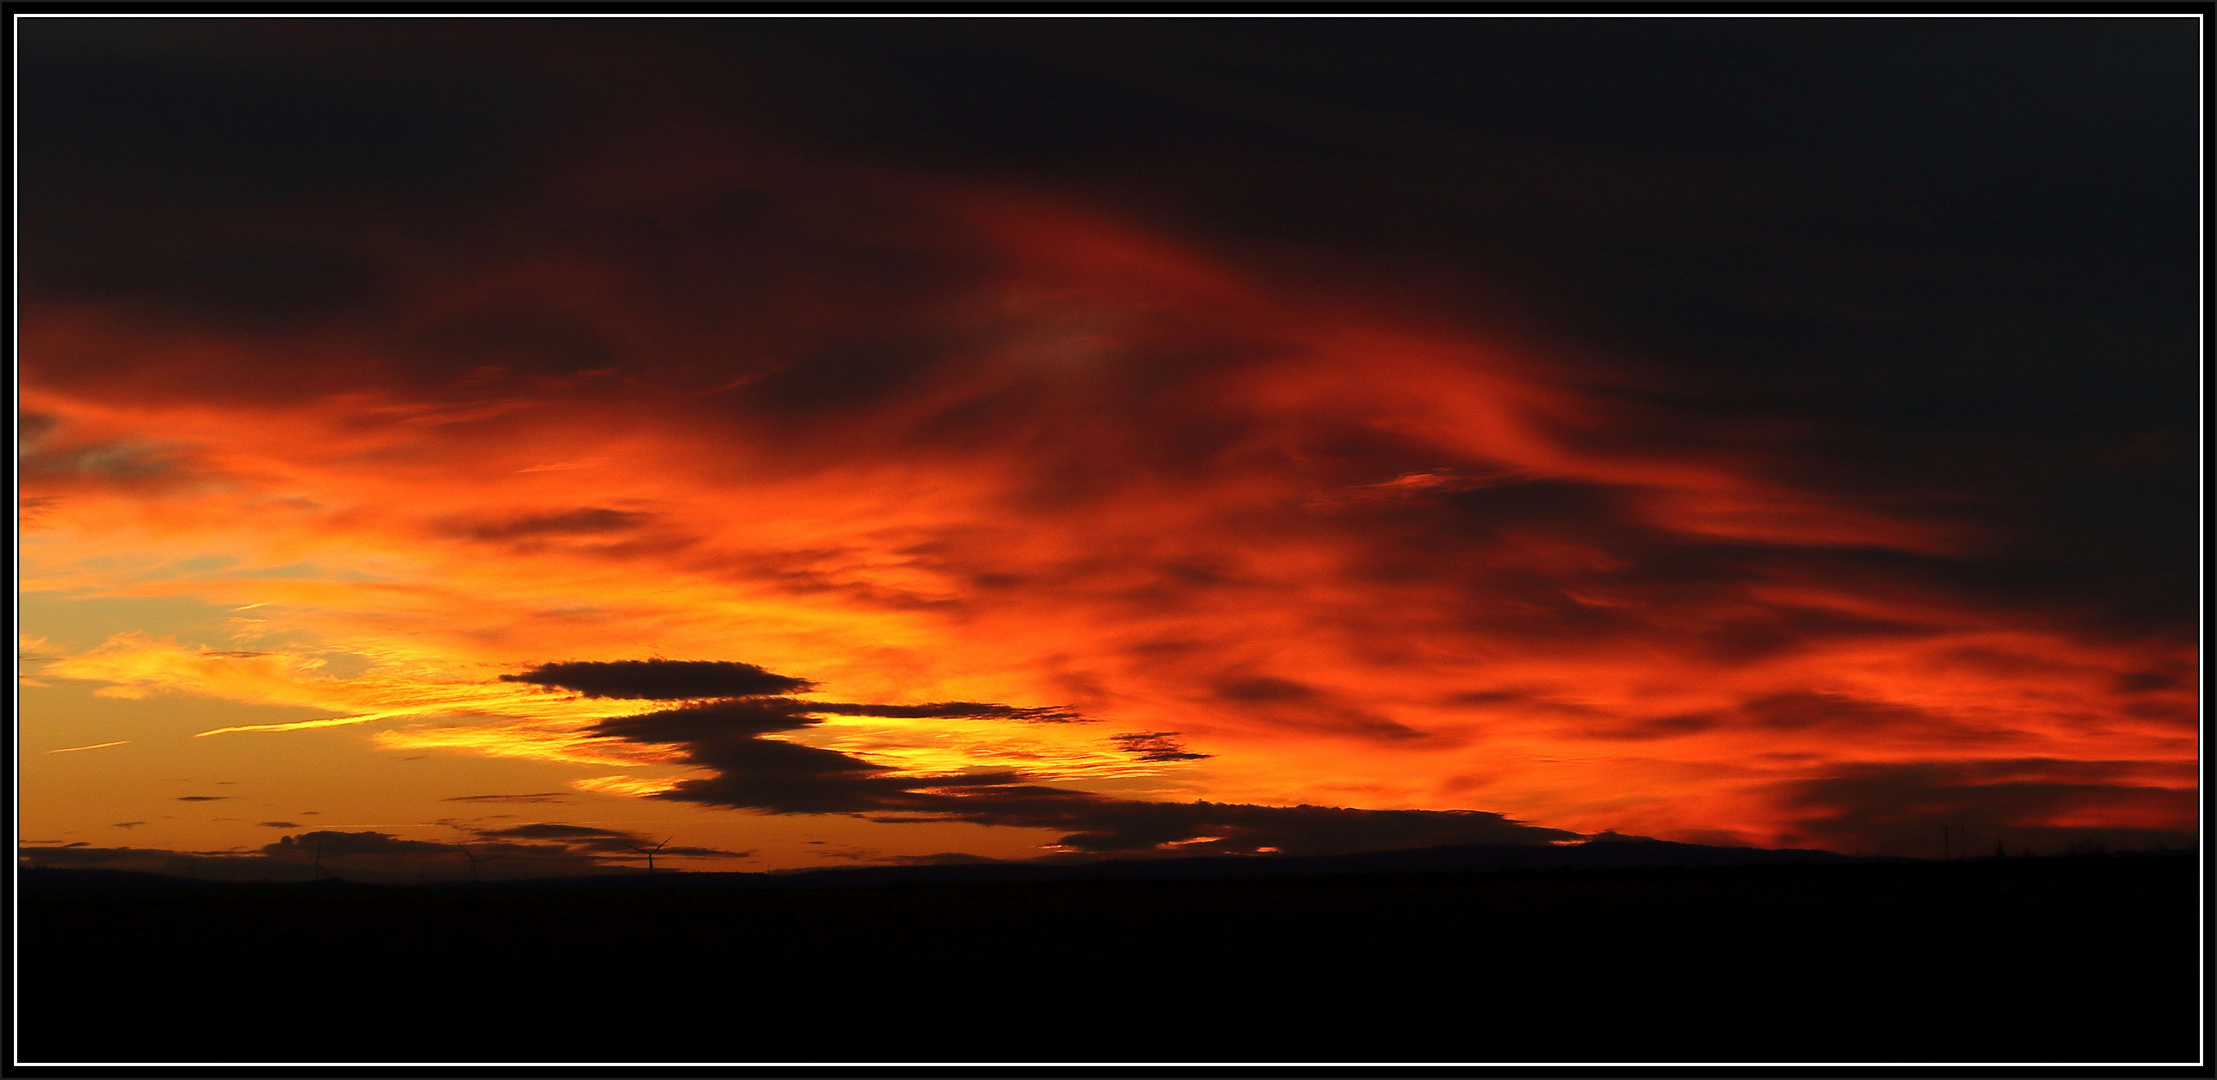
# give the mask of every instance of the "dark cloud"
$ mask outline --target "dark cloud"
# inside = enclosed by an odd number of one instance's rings
[[[600,719],[589,731],[594,735],[643,743],[680,743],[737,738],[800,728],[818,722],[809,703],[789,698],[752,698],[746,699],[702,702],[643,714]]]
[[[789,693],[811,689],[813,682],[774,674],[754,665],[727,661],[678,661],[655,659],[647,660],[560,662],[544,664],[522,673],[500,676],[500,681],[521,682],[576,691],[588,697],[664,700],[740,697]]]
[[[115,257],[114,249],[58,252],[41,262],[41,285],[48,295],[82,301],[128,301],[141,313],[210,321],[234,328],[286,327],[391,301],[394,284],[391,269],[367,253],[312,243],[240,240],[223,241],[210,238],[199,243],[179,242],[146,248],[127,261]]]
[[[1434,738],[1429,733],[1417,730],[1317,687],[1278,677],[1240,673],[1226,676],[1215,684],[1214,693],[1217,700],[1277,726],[1334,736],[1388,742]]]
[[[1825,610],[1775,604],[1758,615],[1722,620],[1700,634],[1714,656],[1728,663],[1741,663],[1789,653],[1815,644],[1878,637],[1905,637],[1932,634],[1935,628],[1894,620],[1878,619]]]
[[[840,752],[781,741],[760,739],[742,731],[713,733],[701,732],[686,740],[655,738],[653,742],[681,742],[685,762],[712,770],[712,777],[685,779],[663,797],[776,813],[851,813],[871,809],[922,809],[945,801],[948,797],[920,792],[927,786],[988,783],[976,777],[909,778],[894,776],[888,768]]]
[[[686,778],[656,797],[779,814],[865,814],[880,822],[952,821],[1059,830],[1065,849],[1092,852],[1182,851],[1319,853],[1451,843],[1532,842],[1574,838],[1577,834],[1523,825],[1495,814],[1465,811],[1378,811],[1324,807],[1273,807],[1231,804],[1143,802],[1030,784],[1016,771],[900,776],[891,769],[842,752],[759,736],[815,724],[814,711],[831,708],[790,698],[755,697],[700,703],[638,715],[603,719],[588,730],[596,737],[681,748],[683,762],[709,770],[712,776]],[[540,824],[487,832],[492,838],[558,840],[599,852],[635,845],[637,839],[583,826]],[[1115,737],[1126,750],[1146,760],[1169,761],[1206,757],[1185,751],[1170,732],[1143,732]],[[939,715],[1021,716],[1023,711],[958,702],[959,711],[941,705]]]
[[[42,301],[123,305],[139,316],[264,332],[382,308],[398,289],[393,269],[364,235],[383,214],[404,206],[420,214],[488,196],[498,180],[513,180],[536,113],[526,83],[468,73],[445,48],[390,38],[337,43],[302,24],[269,24],[263,33],[234,34],[208,22],[166,21],[125,27],[65,22],[44,28],[23,45],[34,104],[19,134],[27,146],[22,182],[36,207],[23,226],[31,288]],[[404,65],[362,64],[366,52]]]
[[[1579,838],[1575,833],[1526,825],[1497,814],[1473,811],[1392,811],[1313,806],[1284,807],[1201,802],[1176,803],[1113,799],[1038,787],[1010,787],[981,793],[967,804],[953,807],[951,816],[980,823],[1066,830],[1058,845],[1073,852],[1112,853],[1171,850],[1183,853],[1240,853],[1270,850],[1293,854],[1325,854],[1471,843],[1542,843]]]
[[[1415,502],[1401,500],[1370,514],[1349,537],[1357,554],[1348,569],[1365,583],[1391,589],[1441,586],[1441,604],[1456,614],[1458,630],[1542,646],[1619,643],[1670,647],[1700,662],[1743,665],[1862,642],[1912,642],[1952,628],[1779,598],[1772,590],[1780,580],[1820,583],[1820,591],[1850,593],[1866,587],[1882,595],[1914,594],[1947,607],[1976,606],[1949,577],[1959,560],[1905,555],[1844,540],[1726,540],[1662,526],[1628,487],[1568,481],[1508,480]],[[1278,679],[1240,677],[1217,683],[1219,696],[1242,702],[1295,702],[1314,699],[1313,689]]]
[[[195,795],[177,797],[177,801],[199,802],[214,801],[220,801],[233,798],[228,796],[206,796]]]
[[[1832,692],[1790,691],[1751,697],[1730,708],[1622,720],[1581,728],[1587,737],[1617,740],[1642,741],[1692,735],[1722,729],[1784,733],[1815,731],[1850,740],[1885,739],[1890,742],[1952,742],[1974,744],[1995,738],[1992,728],[1971,725],[1934,710]]]
[[[332,830],[319,830],[297,835],[286,835],[275,843],[266,845],[260,850],[265,855],[292,856],[302,852],[313,854],[319,853],[326,859],[360,855],[428,855],[451,856],[455,852],[450,845],[435,842],[405,839],[374,831],[351,832]]]
[[[1659,717],[1633,719],[1583,728],[1582,733],[1591,738],[1625,741],[1644,741],[1698,734],[1716,729],[1729,721],[1728,715],[1719,710],[1668,715]]]
[[[656,857],[746,857],[753,852],[736,852],[713,848],[663,843],[639,833],[557,823],[534,823],[498,829],[480,830],[475,834],[482,839],[496,841],[535,841],[552,843],[568,853],[624,859],[642,857],[647,850],[653,850]],[[508,850],[504,845],[488,849],[498,851]]]
[[[1181,733],[1171,731],[1125,733],[1110,736],[1110,741],[1116,743],[1119,749],[1144,761],[1176,761],[1205,759],[1213,755],[1188,751],[1182,741],[1176,737]]]
[[[966,702],[940,702],[909,705],[815,702],[806,702],[810,711],[830,715],[902,718],[1010,719],[1025,722],[1085,722],[1087,718],[1066,707],[1019,707],[990,703]]]
[[[1909,706],[1862,699],[1839,693],[1792,691],[1753,698],[1740,704],[1741,712],[1758,726],[1787,731],[1824,727],[1843,727],[1870,730],[1886,727],[1909,726],[1928,731],[1946,727],[1930,711]]]
[[[2179,689],[2186,681],[2178,674],[2160,671],[2143,671],[2120,674],[2116,680],[2116,688],[2120,693],[2133,694]]]
[[[1578,716],[1590,716],[1603,715],[1603,711],[1592,706],[1553,698],[1546,691],[1529,688],[1513,687],[1476,691],[1468,691],[1449,695],[1443,702],[1447,705],[1470,708],[1485,708],[1501,706],[1514,706],[1523,710],[1532,710]]]
[[[266,821],[258,823],[261,827],[291,829],[300,827],[298,823],[287,821]]]
[[[1223,235],[1272,240],[1281,267],[1288,247],[1362,259],[1401,286],[1454,292],[1458,276],[1519,283],[1520,302],[1566,332],[1617,354],[1647,357],[1668,407],[1698,416],[1797,416],[1824,433],[1780,467],[1800,482],[1893,499],[1978,492],[1974,514],[2001,534],[2038,540],[1939,567],[1958,588],[2052,598],[2063,581],[2083,608],[2191,619],[2191,470],[2181,455],[2122,488],[2074,478],[2073,456],[2191,423],[2187,368],[2154,359],[2192,348],[2193,37],[2186,27],[2117,19],[2086,39],[2033,20],[1931,29],[1877,23],[1847,38],[1801,26],[1727,21],[1628,28],[1491,22],[1483,26],[1243,26],[1235,30],[1117,27],[1083,41],[1057,27],[859,47],[902,59],[864,81],[882,86],[941,46],[973,50],[975,75],[923,93],[848,101],[842,136],[953,168],[1008,169],[1121,191]],[[1020,142],[1020,111],[969,105],[998,78],[1102,121],[1044,145]],[[2090,264],[2119,276],[2093,291],[2082,288]],[[2098,378],[2078,359],[2127,355]],[[1212,58],[1206,81],[1177,66],[1202,54]],[[2145,552],[2149,560],[2097,558],[2103,550]]]
[[[1218,684],[1216,691],[1218,697],[1231,701],[1246,702],[1264,702],[1311,701],[1320,696],[1314,688],[1294,681],[1271,677],[1248,677],[1227,680]]]
[[[631,834],[591,827],[552,823],[536,823],[480,832],[480,836],[531,839],[551,839],[568,840],[584,838],[600,839],[605,838],[631,838]]]
[[[1059,707],[1019,707],[990,703],[956,702],[903,705],[810,702],[788,697],[753,697],[702,702],[633,716],[604,718],[589,729],[593,735],[646,743],[714,745],[776,731],[791,730],[816,724],[821,714],[902,718],[1008,719],[1023,722],[1067,722],[1084,720],[1073,711]]]
[[[546,793],[496,794],[450,797],[440,800],[452,802],[496,803],[558,803],[568,801],[568,794],[563,792],[550,792]]]
[[[1803,433],[1759,456],[1763,470],[1788,486],[1974,525],[2012,542],[1930,563],[1926,573],[1985,602],[2036,606],[2109,633],[2179,632],[2193,620],[2193,378],[2172,358],[2195,343],[2196,37],[2171,19],[2114,19],[2083,25],[2024,19],[1959,23],[1678,20],[1632,26],[1553,20],[1103,23],[600,25],[591,30],[594,65],[568,63],[584,29],[395,24],[335,37],[309,24],[42,22],[22,40],[25,300],[269,330],[343,317],[371,326],[436,284],[396,249],[487,264],[596,264],[667,305],[646,334],[557,295],[459,296],[408,322],[345,378],[439,386],[486,363],[544,375],[607,367],[686,384],[713,368],[723,407],[786,429],[795,462],[857,437],[848,415],[900,402],[979,352],[981,333],[929,316],[986,273],[900,195],[765,166],[774,153],[1052,192],[1167,225],[1295,293],[1347,294],[1428,317],[1503,317],[1537,326],[1621,368],[1602,390],[1645,420],[1561,434],[1598,450],[1715,448],[1710,435],[1750,418]],[[1129,477],[1201,468],[1253,432],[1183,380],[1236,368],[1270,343],[1164,323],[1086,396],[1113,424],[1057,424],[1044,381],[973,387],[885,435],[956,450],[1010,438],[1024,445],[1038,500],[1073,500]],[[1464,530],[1419,530],[1420,543],[1535,526],[1605,532],[1630,524],[1608,490],[1553,481],[1495,483],[1482,471],[1376,436],[1333,455],[1348,491],[1421,476],[1422,507],[1462,506]],[[544,197],[564,169],[593,154],[648,155],[689,179],[647,198],[587,206]],[[1693,633],[1728,658],[1815,633],[1890,633],[1835,614],[1754,616]],[[1527,632],[1607,634],[1617,617],[1539,582],[1505,582]],[[751,152],[636,147],[640,113],[726,136]],[[132,361],[35,358],[60,380],[114,374]],[[1441,564],[1379,551],[1370,569],[1385,576]],[[232,389],[253,393],[303,375],[265,371]],[[871,311],[867,331],[821,313]]]
[[[534,305],[517,301],[494,301],[473,309],[433,319],[425,325],[400,332],[393,342],[394,349],[411,356],[422,366],[473,373],[462,380],[465,384],[492,385],[512,377],[539,378],[607,369],[618,358],[605,334],[587,317],[549,305]]]
[[[454,531],[473,539],[496,541],[521,540],[553,536],[588,536],[627,532],[639,529],[651,520],[651,515],[605,508],[588,507],[573,510],[522,516],[495,521],[457,525]]]
[[[927,371],[955,355],[954,343],[926,339],[874,341],[843,344],[818,350],[783,369],[747,384],[744,393],[765,412],[782,418],[828,411],[860,411],[898,398]]]
[[[458,47],[467,47],[476,34],[434,34],[435,42],[412,34],[332,37],[311,23],[277,24],[258,34],[195,20],[158,20],[126,27],[66,20],[38,34],[26,62],[39,70],[38,120],[24,132],[52,162],[39,179],[98,162],[109,189],[135,187],[152,175],[207,203],[249,207],[327,194],[452,193],[509,148],[503,144],[533,89],[481,74],[473,81]],[[395,81],[392,62],[405,54],[416,59],[418,82]]]

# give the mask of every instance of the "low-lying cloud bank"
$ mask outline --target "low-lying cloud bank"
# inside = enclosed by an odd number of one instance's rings
[[[648,713],[604,719],[589,729],[596,738],[676,748],[683,762],[709,770],[653,797],[776,814],[850,814],[885,823],[952,821],[1061,831],[1057,850],[1101,854],[1154,852],[1323,854],[1461,843],[1544,843],[1578,838],[1578,833],[1526,825],[1494,813],[1463,810],[1373,810],[1335,807],[1163,802],[1123,799],[1034,783],[1017,769],[917,776],[850,754],[769,737],[819,724],[822,715],[989,718],[1036,722],[1082,720],[1069,710],[964,702],[914,706],[808,702],[765,689],[813,685],[747,664],[648,660],[546,664],[507,678],[594,696],[665,700],[682,696],[676,688],[757,687]],[[1167,731],[1115,736],[1120,746],[1144,761],[1196,759]],[[701,672],[738,672],[737,678],[702,679]]]

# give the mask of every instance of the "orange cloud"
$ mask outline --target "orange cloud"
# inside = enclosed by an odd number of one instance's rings
[[[1514,340],[1289,300],[1231,265],[1140,228],[1078,211],[942,190],[886,200],[917,232],[890,242],[970,269],[922,284],[855,285],[872,304],[843,326],[806,305],[777,331],[669,337],[652,289],[625,264],[519,256],[453,292],[429,272],[396,319],[430,329],[480,305],[563,309],[627,346],[618,364],[590,369],[408,368],[402,346],[355,328],[289,344],[167,333],[66,310],[26,322],[23,406],[52,421],[23,484],[42,508],[23,550],[24,589],[118,597],[184,596],[255,611],[252,641],[309,641],[370,660],[367,671],[339,678],[314,651],[216,652],[127,631],[44,670],[127,699],[169,692],[332,712],[328,719],[217,727],[209,735],[387,722],[378,746],[629,768],[674,760],[586,737],[587,724],[631,709],[498,682],[497,675],[553,659],[726,658],[804,674],[844,701],[1008,701],[1073,706],[1124,731],[1176,732],[1207,764],[1134,758],[1097,731],[880,717],[838,719],[791,737],[918,776],[1006,766],[1077,789],[1258,802],[1492,811],[1573,830],[1854,845],[1836,778],[1845,770],[2101,761],[2160,771],[2194,760],[2191,645],[2105,640],[2040,611],[1992,603],[1945,584],[1937,568],[1986,550],[1976,530],[1792,481],[1793,430],[1714,431],[1607,390]],[[2007,819],[2020,825],[2182,828],[2175,805],[2115,772]],[[258,373],[305,365],[335,374],[327,389],[252,386]],[[678,781],[621,774],[574,781],[585,790],[648,796]],[[1992,793],[1946,776],[1925,785],[1936,806]],[[88,352],[139,358],[105,372],[62,371]],[[733,311],[799,301],[732,294]]]

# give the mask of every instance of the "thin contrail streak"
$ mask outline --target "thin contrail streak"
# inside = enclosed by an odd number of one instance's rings
[[[131,740],[120,740],[89,745],[56,749],[47,751],[50,754],[70,752],[94,749],[126,744]]]

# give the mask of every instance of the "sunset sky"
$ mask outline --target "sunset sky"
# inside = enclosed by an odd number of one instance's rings
[[[1980,851],[2193,845],[2197,831],[2198,25],[2193,19],[27,20],[19,22],[19,845],[51,863],[297,875],[316,845],[339,872],[458,878],[644,866],[633,848],[672,838],[658,867],[753,870],[938,859],[1357,850],[1598,835],[1937,857],[1944,827]]]

